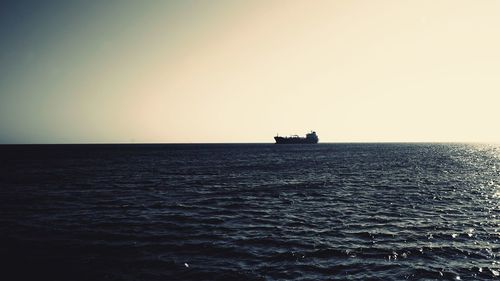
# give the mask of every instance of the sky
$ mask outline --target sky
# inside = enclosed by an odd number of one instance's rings
[[[113,143],[272,142],[275,135],[304,134],[314,129],[322,142],[500,142],[500,1],[455,0],[275,1],[248,0],[206,1],[65,1],[48,0],[44,1],[0,1],[0,143]]]

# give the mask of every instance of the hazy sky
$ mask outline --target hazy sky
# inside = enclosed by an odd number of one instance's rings
[[[411,1],[253,1],[38,1],[2,1],[0,5],[0,143],[135,142],[272,142],[275,134],[303,134],[316,129],[322,142],[376,141],[500,141],[500,1],[419,0]]]

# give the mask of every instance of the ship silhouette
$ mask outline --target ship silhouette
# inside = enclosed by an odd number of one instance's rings
[[[319,139],[315,131],[311,131],[310,133],[306,134],[306,137],[301,137],[297,135],[293,135],[288,137],[283,137],[278,135],[274,137],[276,144],[314,144],[318,143]]]

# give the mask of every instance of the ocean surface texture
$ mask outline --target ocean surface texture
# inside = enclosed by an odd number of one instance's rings
[[[223,144],[219,145],[88,145],[0,146],[0,280],[399,280],[500,280],[500,147],[492,145],[454,144],[328,144],[308,145]]]

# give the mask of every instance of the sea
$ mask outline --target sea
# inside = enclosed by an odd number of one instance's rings
[[[235,144],[0,145],[0,280],[338,280],[500,280],[500,146],[489,144],[429,143],[327,143],[313,145]]]

